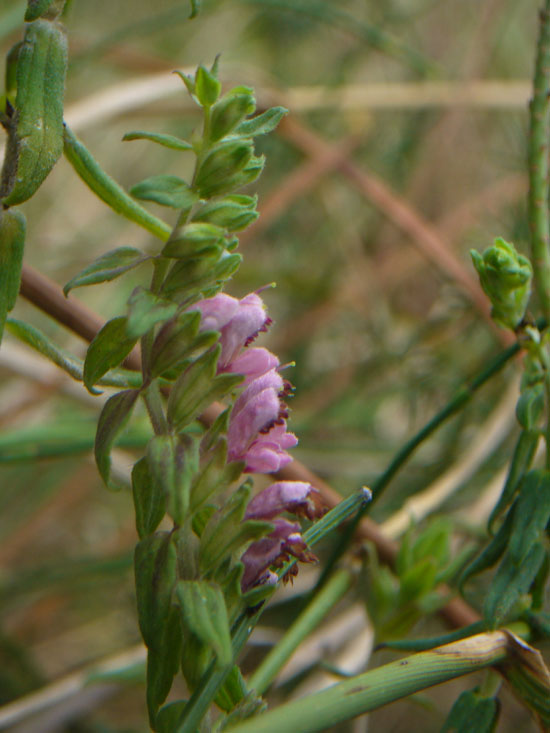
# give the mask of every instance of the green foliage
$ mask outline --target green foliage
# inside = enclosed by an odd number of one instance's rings
[[[19,291],[26,231],[26,219],[22,212],[15,210],[0,211],[0,342],[1,342],[7,315],[14,307]]]
[[[79,274],[70,279],[68,283],[64,286],[64,292],[66,296],[74,288],[110,281],[131,270],[146,261],[151,259],[138,249],[131,247],[120,247],[101,256],[89,265],[84,268]]]
[[[493,733],[498,722],[499,708],[498,699],[480,696],[477,690],[469,690],[462,693],[454,704],[440,733],[468,733],[474,730],[480,733]]]
[[[484,251],[482,256],[475,249],[470,252],[474,265],[479,275],[481,284],[492,305],[492,316],[501,326],[514,330],[523,319],[530,296],[533,271],[530,261],[522,255],[518,254],[513,245],[498,237],[492,246]]]

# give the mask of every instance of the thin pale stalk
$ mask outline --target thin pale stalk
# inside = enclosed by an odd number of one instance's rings
[[[502,662],[510,655],[509,634],[503,630],[481,634],[403,659],[391,663],[339,683],[308,697],[288,703],[235,726],[230,729],[233,733],[278,733],[283,730],[291,730],[297,733],[309,733],[331,729],[335,725],[432,686]]]
[[[529,218],[531,233],[531,250],[534,269],[535,284],[543,314],[546,319],[550,319],[550,218],[548,209],[549,179],[550,97],[550,0],[546,0],[545,7],[540,14],[540,29],[535,66],[533,97],[530,104],[529,169]]]
[[[348,570],[342,569],[335,572],[290,627],[283,637],[272,649],[249,679],[249,688],[254,690],[259,695],[263,694],[284,665],[303,641],[319,624],[327,614],[349,589],[352,579],[352,575]]]

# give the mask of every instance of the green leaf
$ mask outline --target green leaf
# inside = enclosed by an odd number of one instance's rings
[[[198,447],[197,442],[188,436],[177,437],[169,435],[161,435],[153,438],[149,444],[147,454],[148,468],[153,480],[162,490],[166,499],[167,511],[177,525],[182,525],[189,513],[189,497],[191,481],[198,468]]]
[[[155,720],[155,726],[154,730],[158,733],[174,733],[177,729],[178,722],[184,711],[187,702],[179,699],[178,701],[170,703],[161,708],[158,713]]]
[[[158,323],[163,323],[172,318],[176,313],[178,309],[178,305],[168,301],[154,294],[150,291],[138,286],[132,293],[128,301],[128,317],[126,330],[128,338],[133,339],[138,339],[146,333]]]
[[[225,439],[220,439],[210,455],[208,460],[194,477],[191,488],[191,510],[193,514],[204,506],[217,493],[225,490],[238,479],[242,472],[242,466],[240,462],[227,463],[227,449]]]
[[[202,574],[207,577],[218,569],[226,559],[230,558],[233,553],[243,550],[246,544],[264,536],[272,530],[273,525],[268,522],[252,520],[243,521],[246,508],[250,495],[250,489],[244,485],[234,492],[221,508],[213,514],[207,523],[200,539],[200,565]]]
[[[440,733],[475,733],[493,733],[498,720],[499,708],[498,700],[492,697],[481,697],[476,690],[469,690],[462,693],[455,702]]]
[[[495,628],[503,623],[513,607],[523,594],[528,592],[544,560],[546,553],[545,547],[538,542],[530,547],[530,548],[520,565],[515,561],[509,552],[506,553],[492,581],[486,596],[484,606],[484,615],[491,628]]]
[[[66,296],[74,288],[110,281],[116,278],[151,258],[136,248],[130,247],[120,247],[101,256],[85,268],[65,285],[63,290]]]
[[[523,388],[516,406],[516,417],[520,425],[525,429],[529,431],[536,429],[543,414],[545,401],[544,388],[540,382],[536,384]]]
[[[214,583],[197,580],[180,580],[176,586],[176,597],[179,602],[184,625],[201,641],[215,652],[217,666],[224,667],[230,665],[233,660],[231,638],[228,615],[223,594],[220,587]]]
[[[488,530],[492,532],[495,521],[510,503],[529,469],[534,458],[540,437],[539,431],[531,431],[523,430],[520,435],[516,444],[506,479],[500,498],[492,511],[488,521]]]
[[[419,561],[405,572],[400,578],[400,594],[403,602],[414,600],[434,589],[437,572],[437,561],[432,557],[427,557]]]
[[[117,437],[125,426],[130,416],[139,392],[138,390],[128,390],[117,393],[108,399],[101,412],[98,423],[94,448],[96,463],[100,474],[105,484],[109,487],[116,488],[110,480],[110,471],[111,467],[110,454],[113,445]]]
[[[519,564],[523,561],[533,545],[538,541],[550,519],[550,471],[532,470],[526,476],[518,500],[514,518],[513,530],[508,545],[508,552],[512,560]]]
[[[273,107],[261,114],[249,120],[245,120],[239,125],[235,131],[236,134],[246,137],[252,137],[269,133],[275,129],[281,120],[289,111],[283,107]]]
[[[200,64],[195,75],[195,93],[197,98],[202,106],[207,108],[212,106],[217,100],[221,91],[221,84],[216,75]]]
[[[29,324],[9,317],[6,324],[7,330],[20,340],[43,355],[78,381],[83,381],[83,360],[77,358],[67,352],[56,345],[43,333]],[[139,388],[142,382],[141,374],[129,370],[117,369],[108,371],[98,383],[104,386],[130,387]]]
[[[19,292],[26,230],[26,220],[24,214],[18,210],[10,209],[8,210],[0,211],[0,341],[1,343],[7,313],[13,309]]]
[[[132,484],[136,522],[136,527],[139,537],[143,539],[155,531],[163,518],[166,510],[166,498],[163,489],[153,477],[150,472],[147,457],[142,457],[134,466],[132,472]]]
[[[161,240],[166,241],[170,236],[172,228],[149,212],[135,201],[121,186],[104,171],[80,140],[76,138],[67,126],[65,126],[64,135],[64,151],[65,155],[79,176],[94,193],[117,213],[134,222],[148,231]]]
[[[193,146],[188,142],[178,137],[168,134],[157,133],[141,131],[133,131],[123,135],[123,141],[146,140],[154,142],[168,148],[183,151],[193,150]]]
[[[224,228],[231,232],[236,231],[240,231],[244,229],[259,217],[259,213],[254,210],[256,203],[256,197],[240,196],[239,195],[228,196],[221,200],[210,202],[202,206],[196,213],[193,218],[194,221],[203,222],[209,222]]]
[[[186,259],[175,263],[162,286],[161,291],[165,296],[178,302],[188,302],[200,293],[206,297],[212,296],[226,280],[233,275],[240,265],[242,258],[238,253],[231,254],[224,252],[219,256],[204,256],[197,258]]]
[[[507,547],[509,539],[513,530],[514,516],[516,508],[515,503],[508,512],[504,520],[497,533],[486,548],[465,568],[459,579],[458,585],[462,593],[464,586],[468,579],[494,565],[503,554]]]
[[[184,313],[175,320],[164,325],[157,335],[153,344],[151,355],[151,372],[152,376],[162,375],[169,376],[168,371],[177,369],[185,360],[198,357],[201,353],[215,344],[219,337],[219,333],[215,331],[205,331],[199,334],[198,330],[200,323],[200,315],[198,311]]]
[[[190,209],[193,204],[198,200],[198,196],[184,180],[176,176],[168,175],[159,175],[150,177],[133,186],[130,190],[131,195],[138,199],[151,201],[158,204],[178,209]]]
[[[136,593],[139,625],[143,639],[149,650],[147,664],[147,699],[150,719],[153,726],[159,706],[165,701],[178,668],[181,654],[182,637],[177,608],[172,605],[172,595],[177,579],[177,552],[169,532],[159,532],[140,541],[136,547],[134,560],[136,584]]]
[[[105,324],[89,345],[84,364],[83,380],[88,390],[92,392],[92,388],[107,371],[119,365],[130,352],[138,339],[127,337],[127,317],[116,317]]]
[[[174,384],[168,400],[167,411],[168,419],[177,430],[181,430],[184,426],[190,422],[212,402],[223,397],[243,381],[242,375],[226,374],[216,376],[216,368],[220,350],[219,344],[194,361],[180,376]]]

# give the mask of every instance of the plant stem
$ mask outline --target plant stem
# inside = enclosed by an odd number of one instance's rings
[[[549,183],[549,174],[548,149],[550,132],[550,0],[546,0],[545,7],[540,13],[540,29],[535,66],[533,97],[530,104],[529,167],[529,217],[531,233],[531,249],[534,268],[534,279],[543,315],[546,319],[550,318],[550,221],[548,209]]]
[[[235,733],[278,733],[285,730],[291,730],[295,733],[311,733],[329,729],[342,722],[429,687],[504,661],[510,654],[508,633],[502,630],[478,635],[396,661],[334,685],[308,697],[288,703],[230,728]]]
[[[275,645],[250,678],[248,684],[249,688],[254,690],[258,695],[262,695],[267,689],[280,670],[307,636],[315,629],[325,616],[347,591],[352,581],[352,575],[348,570],[342,569],[335,572],[298,618],[294,622],[280,641]]]

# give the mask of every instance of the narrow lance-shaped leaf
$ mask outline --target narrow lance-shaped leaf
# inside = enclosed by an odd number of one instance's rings
[[[195,442],[190,438],[184,443],[185,437],[178,438],[172,435],[160,435],[154,437],[149,444],[147,454],[149,470],[154,481],[161,487],[166,499],[167,510],[176,524],[181,525],[188,515],[190,483],[198,467],[198,455]]]
[[[109,370],[119,365],[130,352],[138,339],[127,337],[127,317],[117,317],[106,323],[98,333],[89,345],[84,364],[84,371],[83,376],[86,387],[91,391],[94,384]]]
[[[251,119],[241,122],[235,131],[236,134],[248,137],[252,137],[269,133],[273,131],[278,125],[281,120],[289,111],[283,107],[273,107]]]
[[[110,477],[111,467],[110,453],[115,440],[125,426],[131,414],[134,405],[139,393],[137,390],[127,390],[118,393],[109,398],[103,408],[99,418],[95,442],[95,457],[99,472],[103,480],[108,487],[113,487]]]
[[[146,140],[156,143],[168,148],[183,151],[193,150],[193,146],[188,142],[178,137],[169,134],[140,131],[133,131],[123,135],[123,141]]]
[[[135,552],[135,574],[138,617],[141,634],[148,649],[147,676],[147,698],[151,727],[155,725],[154,721],[159,707],[165,700],[179,666],[181,650],[181,633],[177,608],[172,605],[172,596],[177,577],[177,554],[170,532],[159,532],[138,542]]]
[[[470,733],[474,731],[478,733],[492,733],[498,720],[499,708],[498,700],[492,697],[482,697],[476,689],[463,692],[455,702],[440,733]]]
[[[76,138],[69,128],[65,126],[64,137],[64,149],[65,155],[79,176],[94,193],[116,212],[141,226],[155,236],[164,241],[168,240],[171,233],[171,227],[161,220],[154,216],[139,204],[112,178],[104,171],[81,141]]]
[[[1,343],[7,313],[13,309],[19,291],[26,230],[26,221],[22,212],[13,209],[0,212],[0,341]]]
[[[179,602],[184,625],[192,632],[207,646],[215,651],[217,664],[222,667],[229,665],[232,661],[232,649],[228,615],[222,591],[217,584],[204,581],[195,580],[183,581],[176,583],[176,596]]]
[[[508,552],[513,560],[518,564],[522,562],[529,552],[531,548],[540,538],[550,519],[550,471],[532,470],[526,476],[520,493],[514,518],[514,524],[508,546]]]
[[[94,261],[75,276],[64,286],[63,290],[66,296],[74,288],[110,281],[116,278],[152,258],[137,249],[132,247],[120,247],[101,256]]]
[[[155,531],[163,518],[166,508],[166,498],[163,489],[150,473],[147,457],[143,457],[134,466],[132,472],[132,484],[136,521],[136,527],[139,537],[143,539]]]

